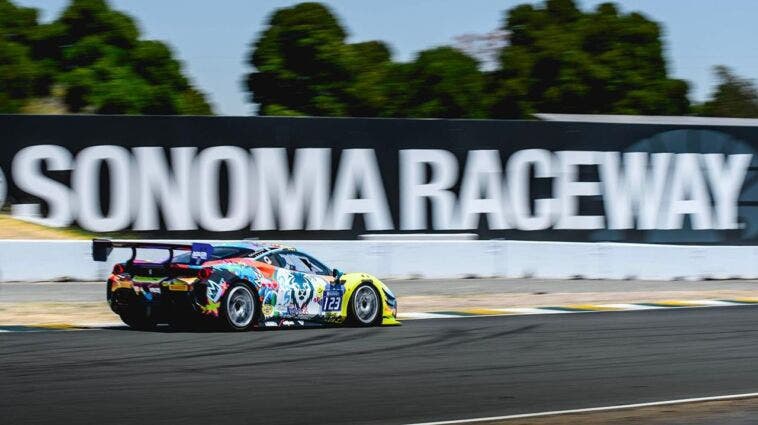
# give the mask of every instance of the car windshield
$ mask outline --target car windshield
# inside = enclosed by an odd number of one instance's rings
[[[249,250],[243,248],[224,246],[215,247],[211,256],[207,261],[238,257],[243,255],[249,251]],[[173,258],[172,263],[184,264],[188,264],[190,260],[191,252],[185,252],[179,255],[178,255]]]

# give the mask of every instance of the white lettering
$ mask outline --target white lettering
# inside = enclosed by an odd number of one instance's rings
[[[477,229],[479,221],[480,214],[487,214],[487,220],[490,229],[503,229],[510,228],[505,220],[504,205],[505,196],[503,185],[501,161],[497,150],[469,150],[460,192],[460,206],[459,229]]]
[[[600,152],[590,151],[561,151],[557,152],[560,170],[557,183],[557,198],[560,199],[561,213],[555,229],[567,229],[586,230],[603,228],[603,216],[578,214],[578,197],[596,196],[601,194],[599,182],[583,182],[577,181],[579,165],[595,165],[599,163]]]
[[[130,180],[132,175],[131,164],[131,157],[129,151],[121,146],[109,145],[87,147],[78,153],[76,160],[76,166],[72,174],[72,186],[77,196],[78,202],[78,214],[77,221],[84,229],[97,232],[106,232],[122,230],[130,225],[132,208]],[[100,170],[101,165],[107,166],[110,184],[108,191],[110,200],[107,214],[103,214],[100,195]]]
[[[193,176],[196,180],[192,183],[197,189],[197,199],[194,203],[198,220],[204,229],[214,231],[229,231],[238,230],[247,226],[249,218],[248,195],[248,183],[252,174],[250,170],[252,165],[244,149],[232,146],[218,146],[205,149],[197,156],[196,171]],[[221,211],[220,198],[218,191],[220,172],[220,167],[222,163],[226,164],[228,171],[228,206],[226,214]]]
[[[604,205],[608,229],[634,229],[634,217],[637,216],[637,228],[642,229],[653,229],[657,227],[670,163],[673,155],[669,153],[657,153],[652,155],[652,175],[648,171],[648,153],[640,152],[632,152],[624,153],[623,173],[620,169],[619,152],[605,152],[599,170],[600,178],[603,183]]]
[[[305,148],[296,150],[292,174],[287,163],[286,148],[257,148],[252,150],[256,162],[258,190],[253,207],[257,213],[253,228],[257,230],[276,230],[275,210],[280,221],[279,230],[294,230],[303,229],[304,211],[308,211],[307,230],[320,230],[324,228],[328,203],[331,168],[330,167],[330,148]]]
[[[676,154],[676,161],[671,183],[670,200],[666,216],[665,229],[682,229],[684,215],[691,215],[692,229],[702,230],[711,228],[711,215],[710,200],[699,163],[699,155],[691,153]]]
[[[12,205],[11,210],[12,215],[20,219],[33,220],[43,225],[57,227],[69,226],[74,221],[74,213],[71,203],[72,194],[68,187],[61,183],[47,177],[40,171],[40,163],[44,162],[48,171],[62,171],[71,169],[73,161],[71,153],[65,148],[55,145],[38,145],[24,148],[19,151],[14,158],[12,165],[12,177],[16,187],[32,196],[38,197],[46,202],[48,211],[45,217],[41,217],[40,204],[20,204]]]
[[[337,175],[332,208],[333,212],[331,229],[336,230],[348,230],[352,228],[353,216],[357,214],[364,214],[367,230],[389,230],[394,228],[375,154],[373,149],[347,149],[342,152]]]
[[[547,229],[552,225],[554,212],[555,199],[534,199],[534,212],[530,211],[531,198],[530,191],[530,168],[534,167],[535,178],[544,178],[553,177],[552,168],[552,156],[549,151],[540,149],[528,149],[515,152],[509,159],[507,165],[507,177],[514,224],[520,230],[530,231]]]
[[[193,230],[197,228],[196,224],[192,216],[192,192],[190,184],[193,161],[197,149],[193,147],[180,147],[171,149],[172,167],[168,166],[162,147],[137,147],[132,150],[136,160],[136,168],[137,172],[132,174],[137,182],[136,186],[138,190],[134,197],[139,200],[138,208],[134,225],[134,230],[156,230],[160,228],[158,204],[168,230]]]
[[[445,230],[453,228],[453,218],[456,196],[450,189],[455,185],[458,177],[458,164],[454,155],[446,150],[424,149],[400,150],[400,221],[403,230],[419,230],[427,228],[426,198],[431,201],[432,213],[432,225],[435,230]],[[427,163],[431,170],[429,181],[425,182],[425,167]]]
[[[752,158],[752,154],[741,154],[729,155],[726,165],[722,154],[705,154],[704,157],[708,179],[715,203],[716,225],[717,229],[737,229],[737,207],[740,191]]]

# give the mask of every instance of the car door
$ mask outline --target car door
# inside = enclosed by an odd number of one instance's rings
[[[275,272],[274,276],[279,285],[278,308],[284,318],[295,320],[318,320],[324,317],[323,298],[329,284],[325,277],[314,273],[311,261],[300,253],[293,251],[277,253],[277,261],[281,266]]]

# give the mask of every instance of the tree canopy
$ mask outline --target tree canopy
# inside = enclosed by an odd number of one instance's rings
[[[0,105],[4,112],[18,112],[31,98],[49,96],[59,97],[67,112],[82,112],[112,114],[208,114],[213,112],[202,93],[192,86],[182,71],[182,64],[175,59],[169,47],[164,42],[141,39],[139,30],[132,18],[111,8],[105,0],[72,0],[58,18],[47,24],[38,24],[36,10],[16,7],[8,0],[0,0]]]
[[[546,0],[538,4],[525,3],[504,12],[501,26],[482,37],[470,34],[459,38],[458,46],[439,46],[419,52],[411,62],[394,62],[389,45],[377,40],[351,43],[345,28],[329,7],[310,1],[274,11],[252,44],[247,60],[253,69],[243,83],[250,101],[258,104],[260,115],[284,115],[452,118],[530,118],[535,112],[663,115],[758,116],[758,91],[752,81],[740,78],[724,67],[715,68],[720,83],[707,103],[690,106],[687,82],[670,77],[664,53],[661,25],[638,12],[622,13],[614,3],[603,3],[590,10],[579,9],[576,0]],[[54,21],[40,24],[37,9],[15,6],[11,0],[0,0],[0,113],[51,111],[64,113],[147,114],[212,114],[204,94],[192,85],[169,46],[165,42],[143,39],[134,19],[110,7],[106,0],[72,0]]]
[[[699,107],[698,113],[703,116],[720,117],[758,118],[758,89],[753,81],[741,78],[733,73],[730,69],[725,66],[716,66],[713,71],[720,82],[709,100]]]
[[[493,75],[495,91],[492,113],[494,117],[522,117],[537,112],[590,113],[668,115],[687,114],[689,106],[687,96],[688,86],[685,81],[668,78],[661,37],[661,26],[638,13],[623,14],[611,3],[600,4],[593,12],[580,11],[573,0],[547,0],[542,6],[520,5],[507,12],[503,27],[510,35],[508,44],[500,52],[500,68]]]
[[[253,44],[249,62],[255,69],[246,79],[251,101],[260,104],[259,114],[268,115],[322,115],[475,118],[524,118],[538,112],[641,114],[685,114],[689,112],[688,83],[668,77],[659,24],[638,13],[622,14],[612,3],[606,3],[587,13],[579,9],[574,0],[547,0],[539,6],[525,4],[508,10],[498,34],[507,34],[507,42],[499,46],[497,69],[485,72],[475,58],[461,50],[446,46],[421,51],[411,63],[393,63],[388,47],[380,41],[352,44],[346,42],[347,33],[333,13],[324,4],[304,3],[278,10],[270,17],[267,27]]]
[[[250,100],[259,104],[259,114],[266,115],[377,116],[382,117],[484,117],[481,102],[485,81],[476,61],[462,52],[450,47],[442,47],[420,52],[416,60],[409,64],[392,63],[390,49],[380,41],[346,43],[347,33],[333,13],[324,5],[317,3],[302,3],[295,6],[278,10],[270,17],[267,27],[253,44],[249,62],[255,69],[248,77],[246,87],[251,93]]]
[[[34,39],[34,29],[37,24],[37,13],[35,9],[18,7],[6,0],[0,0],[0,113],[14,112],[20,109],[26,99],[47,91],[47,85],[40,64],[32,60],[31,44]]]

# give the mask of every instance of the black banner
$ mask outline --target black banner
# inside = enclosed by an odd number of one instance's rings
[[[94,233],[170,238],[352,239],[363,234],[396,233],[477,233],[480,237],[522,240],[609,241],[657,243],[751,244],[758,242],[758,128],[743,126],[692,126],[514,121],[217,117],[26,116],[0,116],[3,182],[0,196],[14,216],[52,226],[78,226]]]

